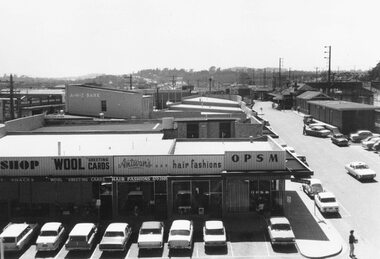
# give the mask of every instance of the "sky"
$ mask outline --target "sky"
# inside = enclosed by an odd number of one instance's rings
[[[201,0],[6,0],[0,0],[0,74],[12,74],[43,77],[58,77],[77,76],[95,73],[110,74],[128,74],[144,69],[167,68],[207,70],[212,66],[223,68],[238,67],[262,68],[267,67],[278,67],[280,57],[283,69],[320,71],[328,69],[326,46],[331,46],[331,70],[367,70],[373,68],[380,60],[380,39],[378,15],[380,8],[380,1],[376,0]]]

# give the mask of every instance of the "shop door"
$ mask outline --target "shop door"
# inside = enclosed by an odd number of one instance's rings
[[[249,196],[248,181],[242,180],[227,180],[227,187],[226,194],[227,208],[228,212],[245,212],[249,211]]]
[[[99,216],[101,220],[108,220],[112,219],[112,183],[102,183],[100,187],[100,201]]]

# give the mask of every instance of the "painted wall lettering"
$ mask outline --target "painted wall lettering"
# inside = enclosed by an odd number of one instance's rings
[[[20,160],[5,160],[0,162],[0,169],[6,169],[17,170],[21,169],[26,170],[28,169],[33,170],[37,167],[39,166],[39,161],[33,160],[29,161],[25,160],[18,161]]]

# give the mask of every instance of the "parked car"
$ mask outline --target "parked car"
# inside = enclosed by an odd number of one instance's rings
[[[309,179],[305,179],[305,183],[302,186],[303,190],[309,197],[313,197],[317,194],[324,191],[323,188],[321,181],[318,179],[313,178]]]
[[[63,241],[65,232],[65,228],[61,222],[48,222],[43,225],[37,238],[36,243],[36,247],[37,251],[53,251],[57,250]]]
[[[164,226],[163,222],[157,221],[147,221],[142,223],[139,233],[137,242],[139,249],[159,249],[163,247],[164,243]]]
[[[225,247],[227,244],[226,233],[224,225],[222,221],[218,220],[209,220],[205,222],[203,229],[203,238],[205,247],[212,247],[216,246],[221,247],[219,246]]]
[[[319,192],[315,197],[315,203],[319,210],[323,213],[339,213],[339,205],[336,200],[335,195],[331,192]]]
[[[189,220],[174,220],[169,231],[168,244],[169,249],[190,249],[192,248],[193,236],[193,222]]]
[[[294,245],[295,243],[295,236],[291,227],[290,223],[287,218],[283,217],[271,217],[268,222],[268,231],[271,243],[274,245]]]
[[[369,137],[365,138],[367,139],[362,140],[362,147],[365,149],[371,150],[375,143],[380,140],[380,137],[376,136],[371,136]]]
[[[129,224],[127,223],[112,223],[110,224],[109,224],[105,231],[103,236],[99,244],[99,249],[102,251],[125,251],[128,242],[132,232],[132,230]]]
[[[330,133],[331,135],[331,131],[326,129],[324,126],[320,125],[304,125],[305,128],[304,129],[306,135],[314,136],[319,137],[327,137]]]
[[[349,145],[349,141],[348,140],[343,134],[339,133],[336,133],[332,135],[331,138],[332,143],[336,144],[338,146],[347,146]]]
[[[68,240],[67,240],[65,244],[65,248],[68,250],[91,250],[94,244],[94,240],[97,232],[97,227],[95,224],[91,223],[79,223],[74,226],[74,227],[69,234]]]
[[[378,141],[377,141],[373,144],[372,149],[372,150],[379,151],[380,151],[380,140]]]
[[[350,134],[350,140],[353,142],[359,142],[368,137],[373,136],[379,136],[379,134],[373,134],[371,131],[367,130],[360,130],[355,133]]]
[[[367,179],[372,179],[376,177],[376,172],[369,168],[369,167],[366,163],[358,161],[354,162],[352,162],[350,163],[345,165],[345,169],[347,170],[349,174],[353,175],[355,177],[360,180]]]
[[[1,240],[2,239],[3,243],[3,247],[4,251],[19,251],[26,247],[31,241],[36,232],[38,224],[18,223],[14,223],[10,222],[6,227],[4,227],[3,231],[0,235]]]

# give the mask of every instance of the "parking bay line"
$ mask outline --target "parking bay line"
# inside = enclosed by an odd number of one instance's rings
[[[230,247],[231,252],[231,256],[234,257],[234,255],[231,242],[228,242],[228,243]]]

